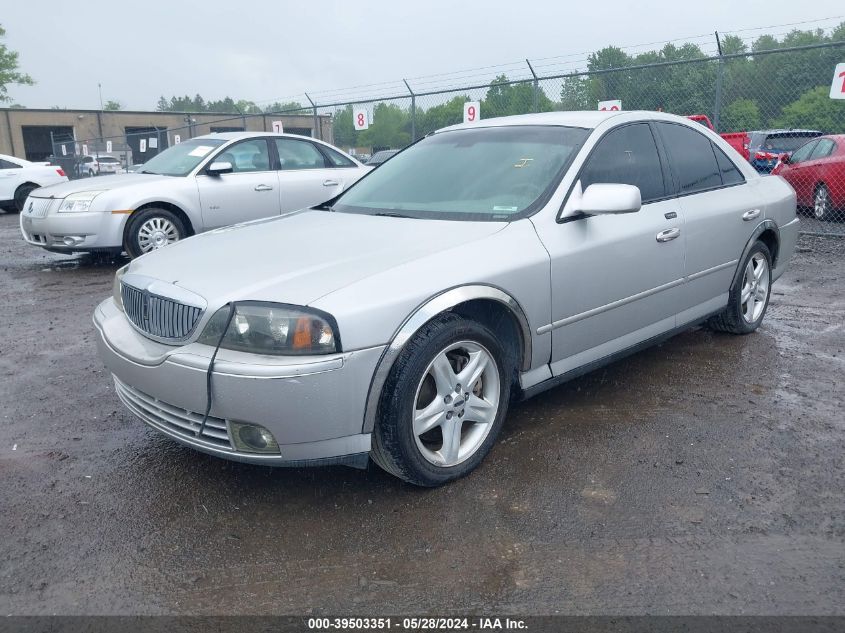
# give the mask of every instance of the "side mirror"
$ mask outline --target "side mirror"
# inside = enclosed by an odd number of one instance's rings
[[[233,167],[232,163],[225,161],[214,161],[207,167],[206,171],[209,175],[214,176],[218,176],[227,173],[233,173]]]
[[[641,194],[638,187],[625,184],[594,184],[589,186],[582,193],[580,180],[573,189],[565,206],[562,217],[566,217],[581,213],[593,215],[606,214],[620,214],[638,212],[641,208]]]
[[[790,155],[791,154],[785,153],[781,153],[779,157],[780,162],[784,164],[789,164],[791,160]]]

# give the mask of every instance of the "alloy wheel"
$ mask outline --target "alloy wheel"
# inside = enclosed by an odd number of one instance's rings
[[[826,217],[828,213],[830,204],[830,200],[828,191],[826,187],[822,185],[818,189],[815,195],[814,202],[814,214],[815,218],[820,220]]]
[[[754,323],[759,319],[765,309],[768,297],[770,283],[769,266],[766,257],[758,251],[749,260],[744,273],[743,284],[740,297],[741,309],[744,320],[748,323]]]
[[[501,386],[499,369],[493,355],[481,345],[472,341],[462,341],[450,345],[437,354],[428,366],[417,387],[413,415],[413,432],[418,450],[428,462],[441,467],[451,467],[465,461],[478,451],[491,431],[498,412],[501,395]]]
[[[163,247],[179,240],[180,236],[177,228],[168,218],[154,217],[145,221],[138,230],[138,244],[142,252],[146,253]]]

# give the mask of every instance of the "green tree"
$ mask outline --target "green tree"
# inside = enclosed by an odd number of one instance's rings
[[[798,99],[784,107],[780,116],[775,122],[777,127],[794,128],[808,128],[820,130],[826,133],[845,133],[845,101],[829,99],[829,86],[819,86],[806,92]]]
[[[344,147],[357,147],[358,133],[354,128],[353,115],[353,109],[352,105],[349,105],[336,112],[333,118],[333,135],[335,144]]]
[[[762,126],[762,121],[760,109],[755,100],[744,98],[740,98],[730,103],[724,110],[721,115],[720,124],[721,128],[728,131],[744,131],[760,129]]]
[[[122,109],[122,105],[121,102],[114,100],[108,100],[102,108],[106,111],[118,111]]]
[[[11,84],[24,85],[34,85],[34,80],[27,74],[23,73],[18,70],[18,53],[9,49],[0,41],[0,95],[0,102],[7,102],[11,100],[8,94],[7,86]],[[6,32],[4,28],[0,25],[0,39],[1,41],[5,36]]]
[[[264,107],[263,111],[266,113],[280,113],[301,111],[307,109],[300,103],[295,101],[285,102],[279,102],[277,101]]]
[[[362,131],[359,135],[358,141],[362,146],[377,147],[401,148],[410,143],[410,123],[407,111],[395,104],[379,103],[374,106],[373,121],[367,130]]]
[[[456,96],[444,103],[431,107],[426,110],[417,109],[417,123],[416,130],[419,137],[446,126],[457,124],[463,122],[463,111],[464,103],[471,100],[469,96],[465,95]],[[489,118],[482,108],[481,117]]]

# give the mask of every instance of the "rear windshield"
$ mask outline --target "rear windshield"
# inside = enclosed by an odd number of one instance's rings
[[[820,135],[821,133],[807,132],[805,133],[766,135],[752,135],[751,144],[752,147],[766,150],[777,150],[785,152],[791,152],[797,149],[809,139]]]
[[[97,159],[99,162],[106,163],[119,163],[120,161],[114,157],[110,157],[106,156],[107,157],[100,157]]]
[[[456,220],[508,221],[532,213],[555,186],[590,132],[581,128],[554,126],[509,126],[458,130],[438,133],[428,137],[390,159],[342,195],[333,205],[334,210],[342,212]]]

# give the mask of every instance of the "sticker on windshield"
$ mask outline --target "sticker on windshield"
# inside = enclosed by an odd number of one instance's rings
[[[493,207],[493,211],[510,212],[514,212],[518,210],[518,206],[504,206],[494,205]]]
[[[189,154],[191,156],[202,157],[208,154],[213,149],[213,146],[208,146],[200,145],[193,149]]]
[[[520,158],[517,163],[513,164],[515,168],[521,168],[529,166],[529,164],[535,159],[531,158]]]

